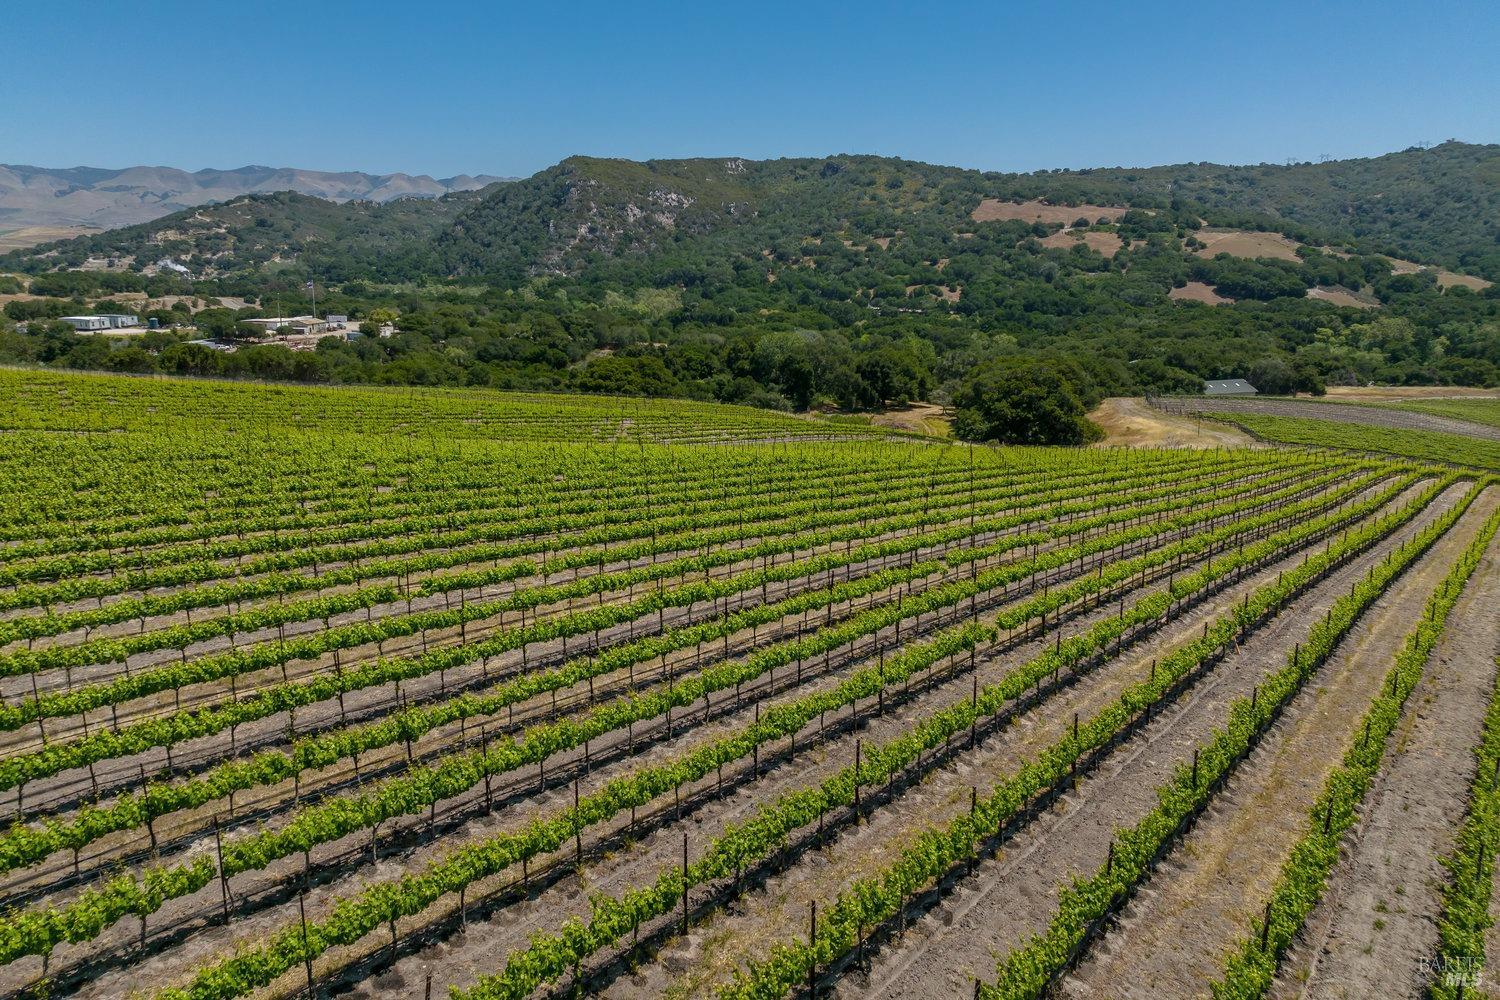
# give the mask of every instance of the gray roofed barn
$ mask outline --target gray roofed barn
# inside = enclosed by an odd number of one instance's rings
[[[1256,395],[1259,391],[1244,379],[1229,379],[1227,380],[1212,380],[1204,382],[1204,394],[1210,396],[1241,396]]]

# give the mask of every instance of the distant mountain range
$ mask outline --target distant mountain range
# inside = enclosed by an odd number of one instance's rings
[[[213,202],[224,202],[247,194],[291,191],[335,202],[358,201],[387,202],[406,197],[435,198],[449,193],[476,190],[508,178],[462,175],[442,179],[402,173],[376,175],[360,172],[328,172],[252,165],[229,170],[208,169],[192,172],[166,167],[140,166],[117,169],[88,167],[54,168],[0,164],[0,228],[13,229],[35,226],[84,226],[107,229],[151,221],[175,212]]]
[[[1020,245],[1030,257],[1072,248],[1098,250],[1110,258],[1124,242],[1145,253],[1152,236],[1185,241],[1199,226],[1273,233],[1289,237],[1272,248],[1261,239],[1241,255],[1295,258],[1292,241],[1333,248],[1336,254],[1379,253],[1500,281],[1500,146],[1449,142],[1366,159],[1283,165],[1228,166],[1203,163],[1003,175],[862,154],[758,161],[733,157],[645,161],[571,157],[528,178],[499,184],[487,177],[423,178],[262,169],[189,174],[167,170],[34,172],[27,187],[36,192],[60,184],[56,202],[132,197],[151,220],[0,256],[0,269],[33,271],[106,266],[142,269],[169,255],[201,278],[256,274],[272,264],[309,268],[322,280],[412,281],[459,276],[518,286],[538,276],[594,276],[630,288],[668,283],[708,287],[748,268],[783,291],[841,281],[840,298],[910,294],[912,286],[931,285],[949,297]],[[193,197],[217,202],[169,213],[169,195],[145,195],[189,182]],[[0,192],[10,177],[28,168],[0,168]],[[233,197],[231,182],[256,189]],[[862,254],[858,262],[818,257]],[[1145,256],[1129,272],[1145,274]]]

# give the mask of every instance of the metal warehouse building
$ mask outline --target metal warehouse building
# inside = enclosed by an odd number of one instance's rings
[[[1244,379],[1231,379],[1229,380],[1213,380],[1204,382],[1204,394],[1210,396],[1249,396],[1258,394],[1258,390]]]

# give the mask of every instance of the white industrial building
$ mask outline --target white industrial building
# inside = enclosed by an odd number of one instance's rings
[[[66,316],[60,318],[79,332],[94,332],[135,327],[139,325],[138,316],[130,314],[98,314],[94,315]]]

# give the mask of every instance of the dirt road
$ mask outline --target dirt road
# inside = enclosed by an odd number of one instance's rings
[[[1218,448],[1250,448],[1265,447],[1243,431],[1225,425],[1163,413],[1148,407],[1141,398],[1117,397],[1105,400],[1087,416],[1105,431],[1106,437],[1094,447],[1173,448],[1205,449]]]

